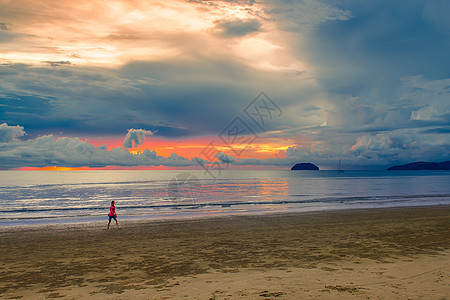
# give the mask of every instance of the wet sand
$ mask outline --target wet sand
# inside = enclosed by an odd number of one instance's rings
[[[76,299],[218,299],[299,299],[304,298],[327,299],[449,299],[450,292],[450,206],[435,207],[378,209],[253,216],[235,216],[203,219],[136,223],[122,223],[123,230],[105,230],[107,224],[83,226],[46,226],[0,229],[0,299],[48,299],[53,298]]]

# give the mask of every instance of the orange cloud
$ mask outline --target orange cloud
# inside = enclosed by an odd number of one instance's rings
[[[256,68],[304,70],[304,64],[295,57],[288,54],[277,27],[265,14],[265,7],[259,3],[253,3],[220,1],[200,3],[177,0],[132,1],[128,0],[95,1],[79,0],[75,6],[73,1],[21,0],[12,1],[0,0],[0,18],[15,37],[0,46],[2,54],[0,62],[15,63],[62,65],[101,65],[118,67],[132,61],[154,61],[176,59],[191,59],[195,57],[209,57],[213,52],[215,56],[232,56]],[[240,33],[236,35],[237,39],[230,39],[216,34],[218,24],[259,24],[247,37],[245,29],[240,28]]]

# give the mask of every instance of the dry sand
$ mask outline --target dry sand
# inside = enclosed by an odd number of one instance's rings
[[[328,299],[450,299],[450,205],[422,208],[380,209],[236,217],[227,217],[191,220],[136,223],[122,223],[123,229],[105,230],[106,222],[101,226],[47,226],[0,229],[0,299],[45,299],[54,298],[77,299],[93,298],[106,299]]]

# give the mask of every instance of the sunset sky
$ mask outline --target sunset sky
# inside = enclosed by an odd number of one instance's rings
[[[297,162],[311,162],[324,169],[336,169],[340,159],[347,169],[382,169],[388,166],[420,160],[431,161],[450,161],[450,0],[414,1],[362,1],[270,0],[266,1],[226,0],[178,0],[150,1],[128,0],[0,0],[0,169],[57,167],[74,168],[195,168],[198,163],[225,163],[234,168],[268,168],[287,169]]]

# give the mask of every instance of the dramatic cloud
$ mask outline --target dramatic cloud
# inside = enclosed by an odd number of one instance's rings
[[[17,141],[18,137],[25,135],[24,128],[20,126],[9,126],[5,123],[1,123],[3,124],[0,124],[0,143],[7,143],[13,141]]]
[[[435,139],[419,135],[413,130],[400,131],[394,134],[387,134],[365,135],[359,137],[355,145],[351,149],[351,153],[362,162],[368,163],[371,161],[379,164],[388,165],[398,163],[403,163],[409,161],[422,160],[435,161],[448,160],[450,157],[450,144],[446,141],[436,142]]]
[[[259,146],[251,145],[242,157],[231,157],[230,145],[222,147],[215,161],[235,165],[272,165],[287,167],[298,161],[308,161],[333,169],[340,158],[350,168],[376,168],[417,159],[438,161],[449,159],[450,109],[450,45],[449,2],[444,0],[396,2],[384,0],[374,2],[313,0],[280,0],[246,1],[242,0],[194,1],[80,1],[74,6],[72,1],[17,0],[13,1],[0,0],[0,123],[9,123],[0,128],[3,160],[8,166],[47,165],[51,163],[85,165],[99,160],[101,165],[192,164],[193,156],[185,159],[175,155],[162,159],[149,150],[134,156],[127,149],[141,147],[145,133],[135,129],[128,133],[121,150],[110,151],[95,147],[85,153],[97,153],[94,159],[80,153],[77,164],[51,151],[47,154],[40,145],[58,143],[62,156],[68,153],[62,146],[72,147],[79,142],[81,149],[90,149],[85,139],[95,140],[122,139],[129,128],[142,128],[174,142],[169,151],[176,153],[185,140],[219,135],[237,117],[258,136]],[[269,119],[266,127],[260,128],[243,110],[262,91],[266,92],[283,112],[282,117]],[[279,149],[276,156],[267,159],[267,153],[275,153],[272,149]]]
[[[133,154],[126,150],[119,147],[114,149],[108,150],[105,145],[97,147],[87,141],[83,141],[78,138],[56,138],[52,135],[48,135],[22,141],[16,138],[24,134],[23,128],[19,126],[9,126],[6,124],[0,124],[0,164],[2,169],[16,168],[24,166],[33,167],[58,166],[67,167],[81,167],[86,166],[90,167],[123,166],[129,167],[136,166],[194,166],[195,162],[173,153],[170,157],[166,158],[159,156],[153,151],[146,150],[137,154]],[[132,132],[139,132],[139,130],[129,130]]]
[[[127,134],[123,143],[123,148],[126,149],[132,148],[134,146],[138,146],[144,143],[146,136],[150,136],[153,135],[153,132],[147,130],[139,129],[129,129]]]

